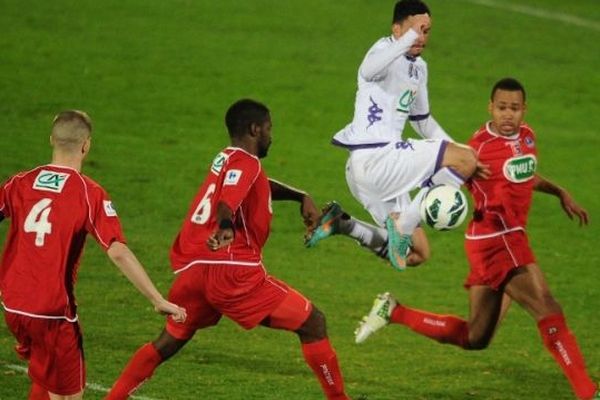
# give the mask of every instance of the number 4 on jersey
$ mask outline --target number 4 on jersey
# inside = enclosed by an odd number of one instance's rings
[[[34,232],[36,233],[35,244],[38,247],[42,247],[44,244],[46,234],[50,234],[52,231],[52,224],[48,222],[48,217],[51,210],[50,203],[51,205],[52,200],[48,198],[44,198],[36,203],[32,208],[26,218],[24,224],[24,231],[29,233]]]

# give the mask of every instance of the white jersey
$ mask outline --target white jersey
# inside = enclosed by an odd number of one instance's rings
[[[412,122],[432,120],[430,127],[437,126],[433,135],[428,134],[429,129],[417,129],[418,133],[425,137],[432,137],[449,140],[448,136],[430,117],[429,103],[427,87],[427,63],[420,57],[412,57],[406,54],[419,35],[410,28],[402,37],[396,40],[393,36],[382,38],[375,43],[367,53],[359,69],[358,76],[358,89],[356,94],[354,118],[352,122],[334,136],[332,143],[350,149],[378,147],[394,141],[402,141],[402,133],[407,120]]]

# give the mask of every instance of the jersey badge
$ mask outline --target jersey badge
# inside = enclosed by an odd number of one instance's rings
[[[507,159],[504,164],[503,168],[503,172],[506,179],[512,182],[519,183],[525,182],[533,178],[535,174],[537,165],[537,158],[532,154],[526,154],[528,155],[519,156]]]
[[[404,113],[408,113],[410,108],[410,107],[415,100],[416,96],[416,91],[408,89],[400,96],[397,106],[397,111],[403,112]]]
[[[70,173],[65,173],[47,170],[41,170],[35,179],[33,185],[33,189],[58,193],[61,193],[63,189],[66,182],[70,176]]]
[[[239,181],[242,174],[242,171],[237,169],[232,169],[228,171],[227,170],[223,185],[236,185]]]
[[[535,146],[535,144],[533,138],[529,136],[526,136],[524,139],[526,145],[530,148],[534,148]]]
[[[225,163],[228,158],[228,155],[222,152],[220,152],[214,159],[211,166],[211,172],[217,175],[219,174]]]
[[[116,209],[110,200],[103,200],[103,205],[106,216],[111,217],[116,217],[117,215]]]

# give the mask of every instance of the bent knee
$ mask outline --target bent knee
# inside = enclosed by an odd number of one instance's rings
[[[446,151],[444,158],[444,165],[453,169],[466,178],[467,178],[473,175],[477,166],[477,158],[474,151],[470,148],[466,146],[450,143]]]
[[[319,310],[314,305],[311,313],[307,319],[302,325],[296,332],[299,336],[302,342],[312,342],[318,340],[323,339],[327,337],[326,328],[326,316]]]

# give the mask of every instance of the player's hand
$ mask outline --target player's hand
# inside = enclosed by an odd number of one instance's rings
[[[488,164],[484,164],[482,163],[478,160],[476,165],[476,169],[473,175],[474,178],[479,179],[488,179],[491,175],[491,171]]]
[[[588,225],[589,219],[588,212],[576,203],[570,194],[565,190],[561,190],[559,197],[563,209],[569,218],[573,219],[575,215],[578,218],[580,226]]]
[[[422,13],[424,14],[419,14],[408,17],[409,21],[408,21],[412,29],[416,32],[420,34],[424,34],[426,30],[430,28],[431,24],[431,17],[426,13]]]
[[[305,225],[307,230],[307,234],[313,231],[316,227],[321,216],[321,213],[311,197],[308,195],[304,195],[301,205],[300,211],[303,218],[304,225]]]
[[[232,243],[234,238],[234,233],[233,229],[225,228],[227,229],[218,229],[208,238],[207,243],[208,247],[214,252],[220,248],[225,247]]]
[[[162,297],[154,306],[155,311],[163,315],[171,315],[172,319],[176,322],[181,323],[185,321],[187,317],[187,314],[185,309],[167,301]]]

